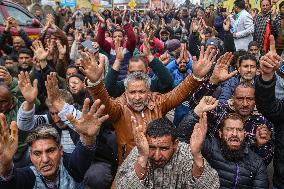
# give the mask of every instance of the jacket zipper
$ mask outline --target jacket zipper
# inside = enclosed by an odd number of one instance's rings
[[[239,178],[240,174],[239,176],[240,172],[240,168],[237,162],[236,165],[237,170],[236,175],[234,181],[235,179],[234,184],[234,189],[238,188],[237,187],[238,182]]]

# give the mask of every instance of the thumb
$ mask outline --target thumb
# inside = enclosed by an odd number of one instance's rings
[[[16,141],[18,141],[18,130],[17,125],[15,121],[12,121],[10,126],[11,130],[11,134],[12,138]]]
[[[76,127],[77,119],[75,119],[73,115],[71,113],[67,113],[66,116],[66,117],[68,120],[68,122],[69,120],[71,124],[75,127]]]
[[[37,87],[38,81],[36,78],[33,82],[33,87]]]
[[[228,77],[227,75],[226,80],[229,79],[234,76],[238,74],[238,71],[236,70],[228,74]]]

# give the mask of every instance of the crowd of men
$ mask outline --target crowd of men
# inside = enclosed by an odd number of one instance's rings
[[[197,6],[190,9],[166,4],[162,9],[156,8],[143,11],[114,9],[97,12],[84,12],[77,7],[75,11],[57,6],[55,15],[45,15],[40,11],[36,11],[36,16],[44,25],[38,39],[31,40],[15,18],[9,17],[5,22],[5,28],[0,37],[0,189],[81,189],[85,188],[98,189],[144,189],[148,188],[205,189],[225,188],[232,189],[284,189],[284,52],[284,1],[274,0],[260,0],[261,10],[253,9],[247,0],[235,0],[233,10],[229,10],[221,3],[204,8]],[[18,36],[12,36],[11,29],[17,30]],[[270,171],[273,163],[273,175]],[[168,113],[174,110],[174,115]]]

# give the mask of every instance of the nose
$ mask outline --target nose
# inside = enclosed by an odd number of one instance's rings
[[[141,97],[139,93],[136,93],[135,96],[135,100],[140,100]]]
[[[233,129],[232,134],[232,136],[237,136],[237,129]]]
[[[248,104],[248,100],[247,102],[246,98],[244,98],[243,103],[244,106],[247,106]]]
[[[160,150],[156,149],[158,150],[155,151],[154,158],[156,161],[160,160],[161,156]]]
[[[45,163],[49,162],[49,158],[50,159],[47,153],[43,153],[42,156],[42,158],[41,159],[43,163]]]

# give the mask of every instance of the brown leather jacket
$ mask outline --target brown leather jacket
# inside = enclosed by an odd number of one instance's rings
[[[119,163],[120,165],[130,152],[135,145],[133,136],[132,127],[131,116],[134,116],[139,124],[144,125],[143,123],[148,123],[158,118],[164,117],[166,113],[176,107],[181,103],[187,99],[197,88],[202,82],[195,80],[192,76],[188,76],[183,82],[171,91],[165,94],[155,93],[151,93],[151,99],[147,108],[140,112],[133,111],[128,105],[127,103],[125,94],[115,99],[111,98],[108,94],[104,86],[103,82],[101,82],[96,86],[89,89],[90,94],[96,99],[101,99],[101,101],[105,106],[105,114],[109,114],[110,118],[113,124],[117,136],[118,150],[118,155]]]

